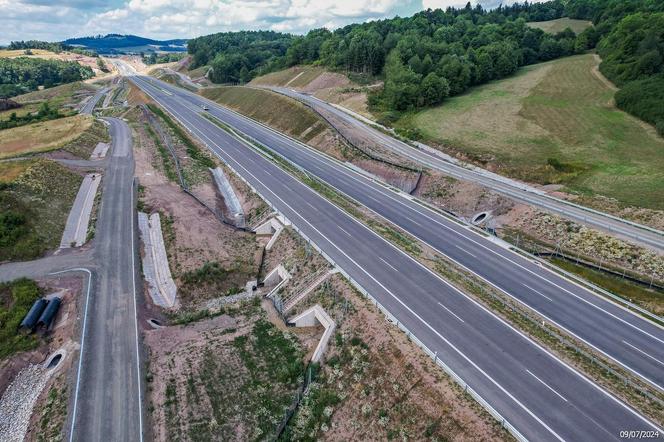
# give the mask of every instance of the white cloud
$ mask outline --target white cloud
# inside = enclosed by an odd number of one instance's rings
[[[111,33],[130,33],[155,38],[175,38],[190,37],[224,31],[265,29],[285,32],[304,33],[313,28],[324,27],[333,28],[355,22],[360,22],[399,15],[409,15],[422,8],[422,0],[182,0],[0,0],[0,26],[3,30],[0,43],[6,43],[10,40],[39,38],[55,41],[71,37]]]
[[[467,4],[468,0],[422,0],[423,9],[445,9],[448,7],[463,7]],[[499,4],[508,5],[518,2],[523,4],[523,0],[471,0],[471,4],[474,6],[479,3],[486,8],[493,8],[498,6]],[[538,3],[547,0],[529,0],[529,3]]]

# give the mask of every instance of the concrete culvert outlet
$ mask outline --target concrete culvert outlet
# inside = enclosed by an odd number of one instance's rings
[[[62,354],[56,354],[51,360],[48,365],[47,368],[50,369],[55,367],[58,365],[62,358]]]
[[[154,328],[158,328],[162,327],[162,325],[160,321],[152,318],[148,320],[149,325],[153,327]]]
[[[490,214],[489,212],[480,212],[473,217],[471,222],[476,225],[480,224],[488,219]]]
[[[46,369],[50,370],[54,370],[62,362],[66,355],[66,351],[64,349],[60,349],[54,353],[47,359],[43,365]]]

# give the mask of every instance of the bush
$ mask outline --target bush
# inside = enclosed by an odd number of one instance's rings
[[[659,134],[664,136],[664,75],[658,75],[643,80],[639,80],[627,83],[615,96],[616,105],[621,109],[655,126]]]

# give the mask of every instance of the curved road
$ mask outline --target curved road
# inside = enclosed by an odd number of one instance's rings
[[[377,145],[387,148],[402,156],[426,166],[462,180],[478,183],[513,199],[565,217],[586,225],[616,234],[660,251],[664,253],[664,232],[604,213],[589,209],[561,199],[553,197],[526,185],[496,175],[478,168],[473,170],[448,161],[436,154],[434,149],[426,150],[413,147],[372,127],[340,109],[311,95],[281,87],[266,88],[303,102],[322,115],[330,114],[372,138]]]

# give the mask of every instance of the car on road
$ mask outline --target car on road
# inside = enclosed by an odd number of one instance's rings
[[[209,109],[206,105],[202,105],[202,109],[205,111],[209,111]]]

